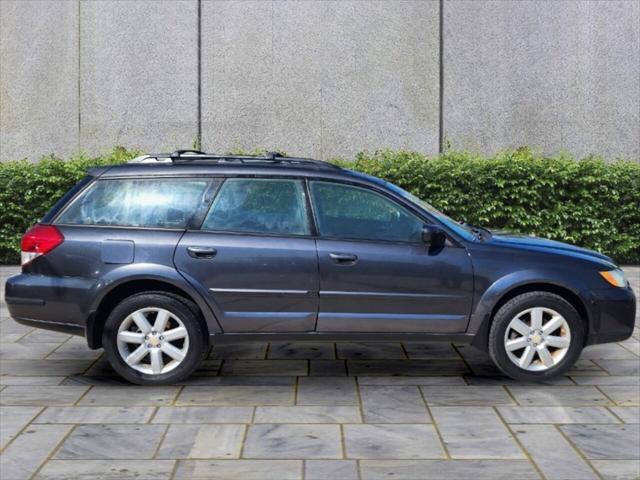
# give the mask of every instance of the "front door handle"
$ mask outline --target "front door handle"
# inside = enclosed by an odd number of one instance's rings
[[[329,256],[333,262],[339,265],[352,265],[356,263],[358,259],[357,255],[352,254],[336,253],[330,253]]]
[[[186,248],[189,256],[199,259],[208,259],[213,258],[217,253],[217,249],[210,247],[204,247],[190,246]]]

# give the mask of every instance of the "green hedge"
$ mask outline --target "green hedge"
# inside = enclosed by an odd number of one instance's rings
[[[23,233],[49,210],[56,201],[79,180],[85,176],[87,169],[96,166],[123,163],[140,153],[136,151],[128,151],[122,148],[117,148],[108,154],[97,157],[78,155],[66,161],[52,156],[43,157],[38,163],[31,163],[23,160],[0,163],[0,264],[14,264],[19,263],[20,240]]]
[[[450,151],[438,156],[428,157],[415,152],[383,151],[372,154],[359,154],[354,161],[336,160],[338,164],[389,180],[426,200],[452,217],[482,226],[538,235],[571,243],[600,251],[623,263],[640,263],[640,164],[628,161],[605,163],[602,159],[590,158],[577,161],[566,155],[543,157],[526,148],[501,153],[491,158],[465,152]],[[0,163],[0,263],[17,263],[20,237],[25,230],[46,212],[55,201],[78,180],[83,177],[88,167],[123,162],[141,153],[118,148],[109,154],[99,157],[76,156],[66,161],[47,156],[38,163],[19,161]]]
[[[418,153],[382,151],[372,155],[359,154],[354,162],[349,164],[351,168],[389,180],[430,203],[453,218],[477,225],[540,236],[562,241],[596,250],[611,256],[621,263],[640,263],[640,164],[629,161],[616,161],[609,164],[598,158],[576,160],[566,155],[547,157],[535,154],[531,149],[521,148],[488,158],[464,152],[451,151],[436,157],[427,157]]]

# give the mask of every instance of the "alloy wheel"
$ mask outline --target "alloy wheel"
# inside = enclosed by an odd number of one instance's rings
[[[516,315],[507,326],[504,337],[504,346],[509,359],[520,368],[528,371],[537,372],[548,370],[561,362],[566,355],[571,344],[571,332],[567,321],[561,314],[552,309],[544,307],[533,307],[525,310]]]
[[[117,335],[117,347],[120,355],[128,366],[142,373],[152,375],[165,374],[178,367],[187,355],[189,348],[189,337],[188,332],[182,320],[168,310],[154,307],[148,307],[136,311],[127,316],[120,325]]]

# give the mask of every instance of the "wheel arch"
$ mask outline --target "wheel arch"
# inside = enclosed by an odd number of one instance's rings
[[[87,343],[90,348],[95,349],[102,347],[102,335],[106,319],[116,305],[126,298],[139,293],[148,292],[163,292],[183,299],[201,321],[205,334],[205,341],[208,341],[209,334],[219,332],[217,321],[203,301],[187,289],[166,280],[150,277],[124,279],[114,284],[97,300],[87,321],[86,332]]]
[[[588,335],[591,328],[592,315],[584,301],[576,292],[565,286],[555,283],[539,281],[520,284],[506,290],[497,295],[495,300],[489,307],[475,313],[470,324],[470,329],[475,320],[476,327],[474,339],[472,345],[485,351],[488,349],[488,338],[492,320],[499,309],[510,300],[521,294],[537,291],[552,293],[559,296],[571,304],[577,311],[584,323],[585,329],[585,342],[587,341]]]

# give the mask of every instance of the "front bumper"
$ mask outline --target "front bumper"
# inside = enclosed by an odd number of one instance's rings
[[[632,289],[628,286],[624,288],[617,288],[613,287],[586,291],[581,294],[590,307],[592,314],[592,319],[586,344],[588,345],[620,341],[627,340],[632,334],[635,323],[636,305],[636,298]]]

